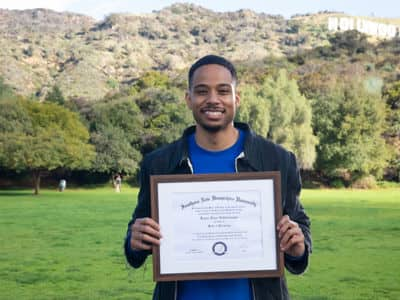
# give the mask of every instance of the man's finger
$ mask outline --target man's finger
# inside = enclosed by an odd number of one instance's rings
[[[278,232],[280,230],[282,226],[283,226],[290,221],[290,219],[288,215],[286,215],[282,216],[282,217],[278,223],[277,228]]]
[[[158,245],[160,244],[160,240],[157,238],[155,238],[147,234],[143,234],[142,232],[141,239],[139,239],[143,242],[144,242],[152,244]]]
[[[134,234],[136,233],[147,234],[154,237],[159,238],[161,238],[161,235],[159,231],[148,225],[137,224],[139,225],[133,228],[135,229],[131,232]]]
[[[150,245],[146,244],[139,240],[131,240],[131,248],[135,250],[135,249],[138,250],[149,250],[153,247]]]
[[[283,248],[283,250],[286,250],[297,243],[303,243],[304,241],[304,236],[300,230],[296,229],[292,229],[281,239],[280,244],[281,248]]]
[[[292,229],[288,229],[280,238],[281,245],[282,244],[288,243],[286,242],[289,241],[292,237],[293,236],[299,233],[297,228],[290,228]]]
[[[134,224],[131,225],[131,232],[134,233],[146,233],[150,235],[154,236],[158,238],[161,238],[160,228],[157,222],[150,218],[144,218],[140,219],[137,219]]]
[[[144,218],[140,219],[140,223],[146,225],[148,225],[158,230],[160,229],[159,226],[159,225],[156,221],[151,218],[145,217],[147,218]]]
[[[137,219],[134,224],[131,225],[131,229],[133,229],[135,227],[145,225],[149,226],[159,231],[160,229],[159,224],[152,219],[150,218],[139,218],[141,219]]]

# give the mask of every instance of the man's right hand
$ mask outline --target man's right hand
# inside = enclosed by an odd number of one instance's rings
[[[138,218],[131,226],[131,234],[130,245],[132,250],[151,250],[153,245],[159,245],[161,236],[159,226],[157,222],[150,218]]]

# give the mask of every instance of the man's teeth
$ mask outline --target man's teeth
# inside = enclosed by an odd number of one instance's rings
[[[205,114],[213,116],[221,115],[223,113],[219,111],[206,111]]]

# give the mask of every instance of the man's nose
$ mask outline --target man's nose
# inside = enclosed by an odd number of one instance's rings
[[[209,98],[208,96],[207,102],[214,103],[219,101],[218,92],[214,90],[211,90],[209,93]]]

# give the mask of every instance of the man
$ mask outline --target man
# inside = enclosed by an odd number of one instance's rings
[[[62,192],[65,190],[66,186],[66,181],[65,179],[61,179],[59,183],[59,191]]]
[[[220,56],[208,55],[198,60],[189,70],[189,88],[186,94],[186,101],[193,114],[196,124],[185,131],[182,138],[145,156],[141,166],[141,186],[138,198],[138,204],[128,225],[128,230],[125,242],[125,252],[128,262],[135,268],[140,267],[151,252],[152,245],[159,245],[162,237],[159,226],[150,216],[150,199],[149,176],[155,174],[225,173],[234,172],[280,171],[282,186],[282,204],[284,216],[279,221],[277,229],[281,249],[285,255],[285,266],[290,273],[299,274],[304,272],[308,264],[308,259],[311,248],[310,222],[298,199],[301,187],[299,171],[293,154],[253,133],[246,124],[233,122],[236,111],[240,103],[240,97],[236,90],[237,80],[236,70],[230,62]],[[262,278],[252,279],[237,279],[207,280],[172,282],[158,282],[152,299],[232,299],[289,299],[285,278]]]
[[[117,193],[121,192],[121,187],[122,179],[120,174],[117,174],[114,178],[114,182],[115,190]]]

